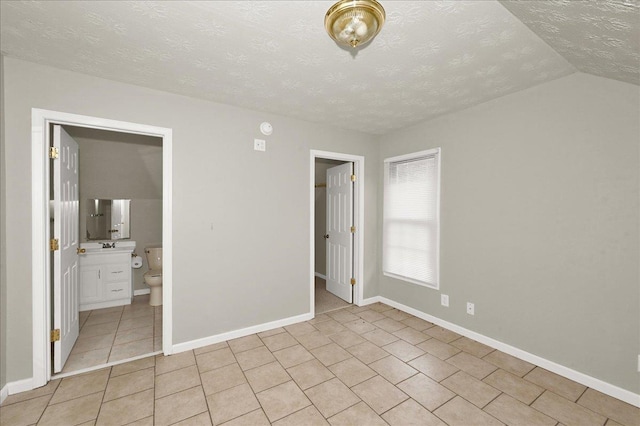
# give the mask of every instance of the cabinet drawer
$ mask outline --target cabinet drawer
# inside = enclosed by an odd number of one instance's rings
[[[130,270],[131,268],[130,264],[124,263],[120,263],[116,264],[104,265],[104,270],[105,276],[102,278],[108,282],[118,282],[123,281],[129,279],[128,274],[130,274]]]
[[[106,284],[106,289],[104,297],[107,299],[115,299],[126,298],[130,297],[130,283],[126,281],[121,282],[115,282]]]

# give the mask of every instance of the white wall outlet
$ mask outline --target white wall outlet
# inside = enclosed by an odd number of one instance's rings
[[[447,307],[449,307],[449,296],[444,294],[441,294],[441,305]]]
[[[254,139],[254,150],[261,151],[266,151],[266,141],[261,139]]]
[[[468,302],[467,303],[467,314],[472,315],[476,314],[475,313],[475,310],[474,303]]]

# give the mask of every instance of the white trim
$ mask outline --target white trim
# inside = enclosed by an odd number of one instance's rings
[[[70,372],[56,374],[51,377],[52,380],[56,380],[59,379],[78,375],[93,371],[99,370],[104,368],[126,363],[149,357],[150,357],[162,354],[162,351],[154,351],[154,352],[133,357],[94,366],[85,368]]]
[[[28,390],[45,385],[51,377],[49,334],[50,326],[50,288],[49,284],[50,270],[50,260],[47,248],[49,237],[49,163],[48,158],[49,128],[52,123],[160,137],[163,141],[163,298],[163,348],[166,355],[171,354],[172,346],[172,129],[166,128],[34,108],[32,108],[32,162],[32,275],[32,321],[33,377],[28,379],[29,386],[22,390]],[[10,395],[13,388],[9,388]]]
[[[316,272],[314,273],[315,277],[318,277],[325,280],[327,279],[326,276],[326,275]]]
[[[381,302],[400,310],[450,330],[474,340],[545,369],[613,397],[640,408],[640,395],[613,385],[604,381],[574,370],[567,367],[499,341],[449,322],[381,296],[379,298]]]
[[[219,334],[173,345],[173,353],[178,353],[203,347],[213,344],[258,333],[306,321],[313,319],[313,313],[308,313],[300,315],[244,328]]]
[[[310,221],[309,229],[310,249],[310,313],[315,317],[315,273],[314,269],[315,261],[315,240],[314,236],[315,224],[315,160],[319,158],[343,161],[348,162],[353,162],[354,166],[353,174],[357,177],[354,186],[354,225],[356,228],[356,240],[353,251],[355,270],[353,271],[356,282],[353,300],[353,304],[360,305],[364,297],[364,208],[365,178],[365,160],[364,156],[316,150],[310,150],[310,179],[309,183]]]
[[[7,398],[8,394],[8,386],[6,383],[5,385],[0,391],[0,407],[6,398]]]
[[[374,297],[363,299],[359,305],[357,306],[364,306],[376,303],[381,302],[381,296],[374,296]]]
[[[136,296],[150,294],[150,289],[148,288],[146,289],[140,289],[134,290],[134,296]]]
[[[34,389],[34,388],[38,386],[33,386],[33,381],[30,377],[29,379],[25,379],[7,383],[5,387],[7,390],[8,395],[12,395]]]

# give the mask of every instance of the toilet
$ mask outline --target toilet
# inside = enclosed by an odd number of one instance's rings
[[[144,281],[150,288],[150,297],[149,304],[152,306],[158,306],[162,305],[162,246],[151,246],[149,247],[145,247],[145,255],[148,263],[149,271],[144,274]]]

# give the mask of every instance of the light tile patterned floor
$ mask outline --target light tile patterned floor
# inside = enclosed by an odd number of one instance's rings
[[[318,315],[313,320],[166,357],[150,357],[104,369],[51,382],[45,387],[8,397],[0,410],[0,424],[5,425],[171,425],[354,425],[606,425],[640,425],[640,409],[452,332],[382,304],[353,307]]]
[[[121,306],[80,312],[80,334],[63,369],[63,373],[74,371],[155,352],[162,349],[162,306],[153,307],[149,305],[149,295],[135,296],[132,304]]]

